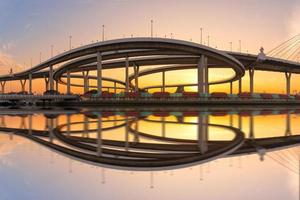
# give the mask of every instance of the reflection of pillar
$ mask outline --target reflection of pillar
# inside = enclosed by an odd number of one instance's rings
[[[165,71],[163,71],[162,74],[162,92],[165,92]]]
[[[125,67],[125,81],[126,87],[125,92],[129,92],[129,60],[128,56],[126,56]]]
[[[139,90],[139,80],[138,82],[139,76],[139,66],[135,64],[134,67],[134,73],[135,87],[135,92],[138,92]]]
[[[286,82],[286,94],[289,95],[290,95],[290,87],[291,77],[292,73],[290,72],[285,72]]]
[[[127,116],[126,115],[125,124],[125,150],[128,151],[129,149],[129,121]]]
[[[66,117],[67,119],[67,135],[70,136],[70,133],[71,129],[70,131],[71,127],[70,128],[71,124],[71,117],[68,113]]]
[[[233,115],[231,113],[229,116],[229,124],[232,128],[233,126]]]
[[[54,137],[53,132],[53,128],[54,122],[52,118],[50,118],[49,121],[49,140],[52,144]]]
[[[252,67],[250,68],[249,69],[250,83],[250,94],[252,95],[254,91],[254,68]]]
[[[101,145],[102,147],[102,116],[103,115],[99,114],[98,119],[97,135],[97,155],[100,156],[101,156],[102,152]]]
[[[162,125],[162,137],[166,137],[166,128],[165,117],[161,117]]]
[[[150,187],[151,189],[154,188],[154,173],[152,170],[150,173]]]
[[[3,93],[4,95],[5,91],[5,87],[6,81],[2,81],[0,82],[1,86],[1,93]]]
[[[86,137],[88,136],[89,123],[88,118],[87,116],[84,116],[84,127],[83,136]]]
[[[135,129],[134,142],[137,143],[139,142],[139,119],[137,118],[135,118]]]
[[[71,81],[70,72],[68,69],[67,74],[67,94],[71,94]]]
[[[251,139],[255,139],[254,132],[254,117],[252,113],[251,113],[249,121],[249,127],[250,125],[249,132],[249,138]]]
[[[73,159],[69,158],[68,167],[68,172],[71,173],[72,173],[73,169],[72,171],[72,160]]]
[[[21,119],[20,129],[26,129],[25,117],[22,116]]]
[[[98,95],[100,96],[102,93],[102,56],[100,52],[98,52],[97,55],[97,87]]]
[[[242,93],[242,78],[240,78],[238,84],[239,82],[239,93]]]
[[[230,85],[230,94],[233,94],[233,84],[231,80]]]
[[[199,115],[198,118],[198,124],[197,122],[198,128],[198,146],[201,154],[204,154],[208,149],[207,145],[208,135],[208,117],[206,114],[205,116]]]
[[[31,136],[32,134],[32,115],[29,115],[28,118],[28,125],[29,127],[28,132]]]
[[[290,120],[291,122],[290,117],[290,113],[287,113],[286,118],[286,127],[285,136],[291,136],[291,123]]]
[[[1,126],[1,127],[5,127],[6,125],[5,120],[5,116],[1,116],[1,122],[0,120]]]
[[[242,116],[240,115],[238,115],[238,127],[241,131],[242,129]]]

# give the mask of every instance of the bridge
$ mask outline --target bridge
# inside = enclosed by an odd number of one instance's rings
[[[28,93],[32,95],[32,80],[37,79],[44,78],[45,82],[45,90],[58,91],[60,83],[67,86],[66,95],[51,97],[51,99],[65,99],[76,98],[72,95],[72,87],[83,87],[84,91],[84,99],[89,101],[92,97],[95,102],[101,102],[105,99],[105,103],[112,102],[116,99],[135,102],[137,98],[142,99],[152,98],[153,102],[157,102],[157,98],[162,99],[171,99],[175,102],[192,98],[198,101],[204,101],[214,99],[226,99],[232,102],[231,97],[237,97],[239,101],[232,101],[239,104],[240,100],[244,100],[243,95],[248,95],[247,98],[251,103],[256,97],[263,101],[272,101],[274,98],[278,102],[288,99],[296,100],[294,102],[299,103],[300,96],[290,94],[291,80],[292,74],[300,74],[300,65],[298,62],[271,57],[265,54],[262,47],[258,55],[224,51],[199,44],[180,40],[161,38],[127,38],[125,39],[117,39],[94,43],[76,48],[55,56],[29,69],[17,73],[0,76],[1,92],[5,94],[5,86],[8,81],[20,81],[22,93],[26,92],[25,87],[28,82]],[[263,94],[256,94],[254,91],[254,77],[255,71],[271,71],[284,74],[286,81],[286,94],[276,94],[265,98]],[[166,85],[166,74],[170,71],[185,70],[188,69],[197,69],[197,83]],[[211,82],[209,82],[209,69],[226,68],[234,70],[234,76]],[[161,84],[153,83],[153,85],[145,87],[140,87],[139,82],[140,77],[151,74],[160,74],[162,78]],[[209,90],[210,85],[223,84],[226,83],[230,84],[230,94],[211,94]],[[103,72],[112,69],[125,69],[124,79],[121,80],[103,76]],[[246,71],[249,71],[249,79],[250,91],[243,91],[242,81]],[[238,94],[233,94],[232,86],[234,82],[238,82],[239,88]],[[185,92],[184,87],[193,86],[197,87],[197,92]],[[71,79],[82,79],[84,84],[71,83]],[[45,97],[38,96],[34,97],[30,96],[20,96],[19,99],[35,98],[40,99]],[[177,88],[177,92],[171,94],[166,90],[169,88]],[[10,98],[12,97],[17,99],[19,97],[7,96],[3,95],[0,99]],[[161,92],[149,93],[153,89],[160,89]],[[90,85],[90,80],[96,80],[96,85]],[[155,68],[139,70],[148,66],[153,66]],[[129,75],[129,69],[133,69],[134,73]],[[104,85],[104,81],[110,84],[111,85]],[[96,71],[96,75],[90,73]],[[82,72],[82,76],[77,74]]]

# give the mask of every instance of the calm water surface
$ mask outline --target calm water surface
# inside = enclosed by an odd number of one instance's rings
[[[216,109],[172,108],[165,109],[159,108],[120,108],[106,109],[94,108],[61,110],[33,108],[29,109],[3,109],[0,114],[0,173],[2,181],[0,181],[0,199],[126,199],[130,200],[139,199],[231,199],[299,199],[299,168],[300,118],[297,108],[260,109],[246,108],[220,108]]]

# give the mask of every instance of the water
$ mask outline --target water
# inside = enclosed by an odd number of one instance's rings
[[[300,141],[300,118],[297,108],[279,108],[275,109],[263,108],[160,108],[92,108],[62,110],[57,108],[47,109],[3,109],[0,119],[1,132],[0,149],[0,199],[162,199],[299,199],[299,157],[300,150],[297,145]]]

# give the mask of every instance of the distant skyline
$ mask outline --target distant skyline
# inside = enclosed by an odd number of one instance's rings
[[[1,0],[0,5],[0,73],[8,71],[7,67],[19,65],[18,70],[23,69],[24,62],[28,68],[32,57],[33,64],[39,63],[40,51],[43,60],[50,57],[51,45],[54,46],[54,55],[69,49],[69,35],[72,35],[72,46],[76,47],[82,44],[87,44],[101,39],[101,33],[102,25],[105,24],[105,39],[110,39],[134,36],[150,36],[150,20],[154,19],[154,36],[163,37],[173,35],[175,39],[191,40],[195,42],[200,42],[200,27],[203,27],[203,42],[207,43],[207,36],[210,35],[210,46],[228,50],[230,46],[229,42],[233,42],[233,50],[238,51],[238,40],[242,40],[242,52],[257,53],[261,45],[268,51],[290,37],[300,32],[297,23],[300,19],[300,2],[295,0],[282,1],[276,0],[267,0],[263,1],[257,0],[223,0],[213,1],[179,0],[175,1],[159,0],[150,1],[140,0],[112,0],[108,1],[86,0],[66,0],[62,1],[56,0],[29,0],[25,2],[20,0]]]

